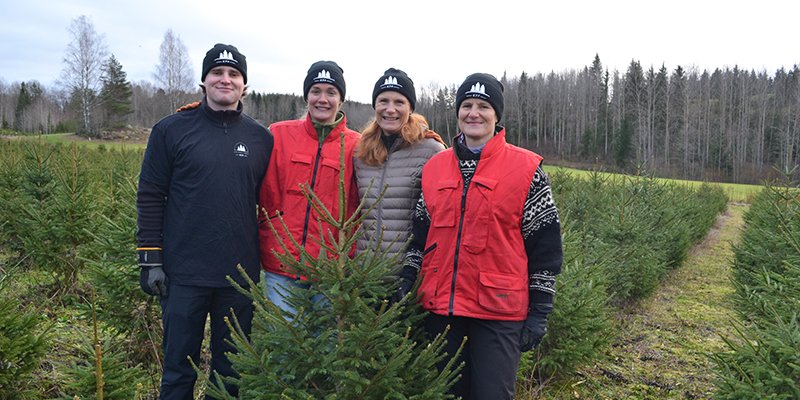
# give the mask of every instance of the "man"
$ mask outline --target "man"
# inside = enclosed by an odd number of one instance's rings
[[[164,330],[164,362],[160,399],[192,399],[196,374],[186,356],[199,365],[199,355],[207,316],[211,317],[211,369],[223,376],[234,376],[231,363],[224,354],[236,350],[225,341],[231,337],[224,319],[234,313],[245,333],[249,334],[253,313],[253,303],[226,280],[227,275],[243,286],[246,282],[237,269],[240,264],[252,281],[259,281],[259,264],[257,202],[260,184],[266,171],[273,145],[273,138],[266,128],[242,112],[247,80],[246,58],[233,45],[217,44],[204,57],[201,76],[204,99],[198,107],[165,117],[153,127],[143,160],[137,196],[138,224],[138,258],[141,269],[140,285],[146,293],[160,297]],[[238,388],[226,385],[230,394],[238,395]]]

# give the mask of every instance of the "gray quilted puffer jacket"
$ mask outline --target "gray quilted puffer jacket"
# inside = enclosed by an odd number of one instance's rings
[[[413,213],[421,192],[421,172],[424,165],[432,156],[445,148],[442,144],[432,138],[427,138],[420,142],[408,147],[402,147],[400,139],[394,142],[385,163],[381,166],[369,166],[356,158],[354,162],[360,198],[366,198],[362,213],[376,203],[384,187],[388,185],[385,193],[379,204],[369,212],[362,224],[362,233],[358,240],[356,251],[358,253],[368,250],[379,251],[387,251],[387,257],[404,254],[406,241],[410,238]],[[381,228],[384,233],[381,238]]]

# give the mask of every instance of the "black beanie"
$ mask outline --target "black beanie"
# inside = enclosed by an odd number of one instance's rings
[[[345,81],[343,75],[343,70],[335,61],[318,61],[313,63],[309,69],[303,85],[303,96],[304,100],[307,100],[308,92],[313,85],[319,83],[326,83],[335,86],[338,90],[341,96],[342,102],[345,99],[346,87]]]
[[[489,102],[494,109],[497,116],[498,122],[501,120],[504,108],[503,87],[502,83],[496,79],[493,75],[485,73],[475,73],[468,76],[458,89],[456,96],[456,111],[457,115],[461,104],[466,98],[477,98]]]
[[[413,82],[404,71],[393,68],[388,68],[375,84],[372,96],[372,102],[373,110],[375,107],[376,99],[379,94],[385,91],[394,91],[400,93],[408,99],[412,112],[415,108],[416,100],[415,88]]]
[[[203,61],[201,77],[201,83],[205,80],[206,75],[216,66],[229,66],[238,70],[242,74],[245,85],[247,82],[247,68],[246,57],[237,50],[236,46],[217,43],[214,47],[207,52]]]

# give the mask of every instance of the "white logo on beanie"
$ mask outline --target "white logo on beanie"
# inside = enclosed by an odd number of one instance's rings
[[[484,85],[479,82],[478,82],[474,84],[473,84],[470,90],[465,93],[466,98],[467,97],[474,97],[489,98],[492,97],[488,95],[485,90],[485,85]]]
[[[399,84],[397,78],[393,76],[388,76],[385,80],[383,84],[380,85],[380,89],[395,88],[402,88],[403,86]]]
[[[238,64],[238,61],[234,59],[232,53],[226,50],[224,50],[218,55],[220,56],[213,61],[218,62],[229,63],[231,62],[237,64]]]
[[[335,82],[335,80],[331,78],[330,72],[324,69],[322,69],[318,74],[316,78],[313,79],[314,82],[320,82],[331,83]]]

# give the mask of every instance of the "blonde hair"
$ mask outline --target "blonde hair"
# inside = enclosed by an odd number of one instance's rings
[[[372,166],[380,166],[385,162],[388,156],[388,150],[381,139],[382,131],[375,118],[372,118],[362,130],[362,134],[355,151],[355,156],[366,164]],[[402,146],[406,146],[420,142],[426,137],[426,132],[430,131],[426,118],[420,114],[412,113],[409,118],[400,130],[399,135],[403,142]]]

